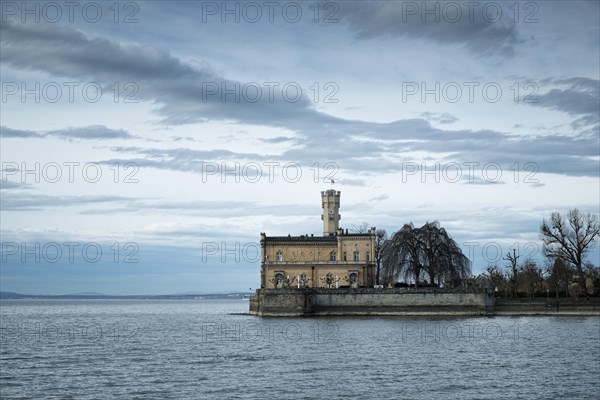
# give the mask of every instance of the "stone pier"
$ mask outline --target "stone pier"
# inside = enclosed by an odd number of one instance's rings
[[[261,316],[310,316],[333,315],[467,315],[492,315],[494,310],[494,298],[492,294],[483,292],[456,291],[440,289],[418,289],[396,288],[391,289],[359,288],[341,288],[337,289],[312,288],[308,289],[258,289],[254,297],[250,299],[250,314]]]

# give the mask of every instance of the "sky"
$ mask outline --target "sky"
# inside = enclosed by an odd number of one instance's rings
[[[40,2],[2,1],[0,30],[1,130],[1,239],[0,290],[32,294],[104,293],[109,294],[159,294],[246,291],[260,285],[259,235],[322,234],[320,192],[332,188],[341,191],[341,227],[352,230],[366,222],[391,234],[405,225],[439,221],[472,261],[475,275],[491,264],[505,265],[502,256],[515,248],[521,256],[544,264],[538,226],[555,211],[565,214],[572,208],[598,215],[600,200],[600,7],[598,1],[424,2],[399,1],[267,2],[206,1]],[[600,266],[597,242],[587,259]]]

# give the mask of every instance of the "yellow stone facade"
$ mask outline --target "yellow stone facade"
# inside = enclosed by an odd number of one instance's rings
[[[366,233],[349,233],[339,227],[338,223],[341,217],[339,213],[340,200],[340,192],[333,190],[321,191],[323,214],[323,236],[306,235],[296,236],[280,236],[270,237],[261,232],[261,288],[309,288],[368,287],[374,284],[375,227],[371,227]]]

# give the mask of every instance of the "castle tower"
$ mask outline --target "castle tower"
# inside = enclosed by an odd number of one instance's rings
[[[339,213],[340,201],[340,191],[331,189],[326,191],[321,191],[323,213],[321,217],[323,221],[323,236],[328,236],[333,235],[339,230],[339,221],[341,217]]]

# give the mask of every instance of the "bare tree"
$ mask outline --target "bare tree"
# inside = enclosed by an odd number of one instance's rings
[[[542,270],[539,268],[534,260],[529,259],[525,261],[521,271],[521,275],[524,276],[522,280],[525,285],[527,291],[528,297],[534,297],[537,291],[542,288],[543,277],[542,274]]]
[[[505,289],[505,276],[504,274],[497,265],[491,265],[486,268],[486,272],[483,273],[487,278],[490,284],[492,290],[501,290]]]
[[[600,293],[600,267],[595,267],[592,263],[588,261],[585,265],[584,271],[586,274],[587,279],[589,279],[592,285],[593,296]]]
[[[376,272],[376,284],[380,285],[380,276],[382,260],[382,250],[384,243],[388,240],[387,233],[385,229],[379,229],[376,231],[375,244],[375,250]]]
[[[509,280],[511,284],[513,297],[517,298],[517,294],[518,274],[519,273],[518,260],[519,257],[516,253],[516,249],[513,248],[513,253],[508,252],[506,256],[502,258],[510,263],[508,267],[509,271]]]
[[[598,222],[598,218],[594,215],[588,214],[582,214],[576,208],[569,211],[567,215],[566,220],[557,212],[552,213],[549,221],[544,219],[540,228],[544,254],[548,257],[560,259],[575,266],[578,276],[579,286],[583,293],[587,294],[586,280],[583,268],[583,264],[584,258],[600,232],[600,226]]]
[[[352,232],[355,233],[368,233],[370,228],[368,223],[367,222],[363,222],[361,225],[357,226],[353,224],[352,227]]]
[[[558,298],[558,292],[564,289],[565,294],[568,295],[569,282],[572,280],[573,272],[571,268],[561,259],[556,258],[549,269],[550,279],[556,291],[556,295]]]

